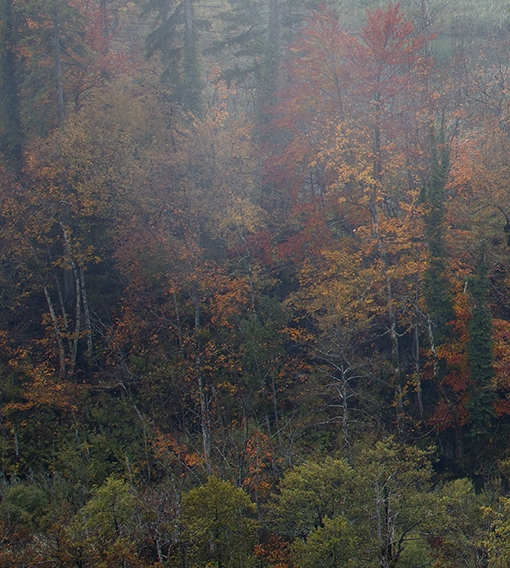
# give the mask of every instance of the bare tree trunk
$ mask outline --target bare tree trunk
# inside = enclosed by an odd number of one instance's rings
[[[157,538],[155,539],[156,543],[156,547],[158,560],[162,567],[166,566],[165,565],[165,560],[163,555],[161,543],[161,538]]]
[[[152,476],[151,471],[149,455],[149,451],[147,435],[147,429],[145,417],[143,415],[135,404],[132,405],[139,418],[142,424],[143,437],[144,441],[144,448],[147,465],[148,481],[150,482]]]
[[[451,401],[439,375],[439,358],[436,350],[433,332],[432,323],[429,317],[427,318],[429,338],[434,361],[433,366],[434,378],[437,383],[437,387],[440,395],[450,411],[452,416],[454,429],[455,451],[456,456],[459,461],[462,460],[463,455],[461,427],[458,415],[458,410],[454,402]]]
[[[185,27],[185,36],[184,40],[187,48],[193,43],[193,12],[192,7],[191,0],[184,0]]]
[[[237,202],[239,214],[241,219],[240,236],[242,240],[246,247],[246,254],[245,258],[247,259],[248,276],[249,280],[251,305],[253,313],[254,318],[258,319],[255,285],[254,275],[251,252],[249,246],[247,238],[246,239],[247,232],[244,214],[242,206],[237,199]]]
[[[387,270],[386,270],[386,304],[388,320],[388,331],[390,336],[391,348],[391,362],[393,366],[397,428],[400,436],[404,434],[404,425],[403,421],[404,415],[402,381],[402,375],[399,340],[397,328],[397,320],[393,304],[393,300],[392,283]],[[377,190],[374,189],[373,197],[374,199],[372,206],[373,210],[373,231],[379,247],[380,255],[386,269],[390,267],[385,245],[379,231],[378,221]]]
[[[404,434],[404,410],[402,384],[402,374],[400,358],[399,340],[397,330],[397,322],[393,306],[392,285],[389,277],[387,274],[387,304],[389,323],[390,325],[389,330],[391,342],[392,354],[392,364],[394,373],[397,428],[400,436]]]
[[[419,333],[417,321],[414,327],[415,367],[415,380],[416,398],[418,407],[418,411],[420,420],[423,420],[424,410],[423,406],[422,393],[421,383],[420,362],[420,350]]]
[[[279,447],[281,449],[282,445],[279,416],[277,394],[276,385],[273,372],[271,374],[271,381],[272,395],[273,403],[274,419]]]
[[[69,354],[72,350],[72,341],[70,332],[69,323],[65,307],[63,294],[61,288],[60,283],[56,274],[54,274],[60,306],[64,327],[66,334],[68,350]]]
[[[71,342],[70,355],[70,366],[69,373],[71,376],[74,374],[78,351],[80,336],[82,329],[82,306],[83,300],[82,285],[82,281],[84,282],[84,274],[79,275],[76,265],[73,259],[67,231],[63,223],[60,223],[64,241],[64,246],[67,257],[72,269],[72,273],[74,278],[75,294],[76,298],[75,307],[75,328]],[[88,339],[89,346],[91,347],[91,334]],[[86,310],[88,313],[88,304]],[[90,315],[89,317],[89,325],[90,323]]]
[[[85,324],[87,332],[87,354],[90,358],[92,356],[93,346],[93,340],[89,306],[86,292],[84,271],[82,266],[79,267],[81,289],[83,306],[85,320]]]
[[[59,373],[62,378],[64,378],[66,373],[66,359],[64,346],[62,338],[60,331],[57,317],[47,288],[45,285],[44,291],[50,314],[54,328],[58,346],[59,352]]]
[[[211,461],[210,428],[209,419],[209,412],[206,394],[204,388],[204,380],[201,367],[201,358],[198,351],[201,347],[195,342],[197,352],[195,360],[195,367],[199,394],[200,412],[202,438],[204,458],[208,475],[210,476],[212,472]],[[193,283],[193,296],[195,324],[195,335],[200,331],[200,309],[198,295],[198,288],[196,280]]]
[[[349,413],[348,400],[349,396],[347,388],[348,386],[348,379],[346,373],[344,369],[342,369],[341,374],[341,384],[339,388],[340,394],[342,401],[342,428],[347,455],[348,461],[350,465],[352,461],[352,455],[350,442],[349,429]]]
[[[70,365],[70,374],[73,375],[75,370],[76,365],[79,341],[80,340],[81,328],[82,311],[81,307],[82,301],[81,287],[80,282],[74,261],[71,260],[76,287],[75,330],[73,336],[73,341]]]
[[[374,236],[377,241],[381,258],[384,264],[385,268],[389,268],[390,263],[384,243],[379,230],[379,214],[378,195],[380,190],[382,179],[381,141],[380,114],[380,94],[376,92],[374,101],[376,106],[376,112],[373,136],[373,185],[370,200],[370,208],[372,219]],[[392,282],[386,269],[386,299],[388,319],[388,328],[391,344],[391,356],[394,375],[394,383],[397,427],[400,437],[404,432],[404,426],[403,421],[404,415],[402,381],[402,375],[398,334],[397,329],[397,320],[393,304]]]
[[[201,416],[201,424],[203,448],[207,474],[210,476],[212,472],[211,461],[210,429],[208,419],[209,415],[206,395],[204,391],[203,378],[200,368],[201,364],[200,357],[197,357],[196,365],[197,369],[197,378],[199,393]]]
[[[174,289],[173,293],[174,311],[175,311],[176,323],[178,337],[179,345],[179,349],[182,357],[184,354],[184,349],[183,334],[180,317],[177,299],[177,295]]]
[[[19,452],[19,444],[17,431],[15,426],[13,427],[14,443],[14,449],[16,460],[18,460],[20,455]]]

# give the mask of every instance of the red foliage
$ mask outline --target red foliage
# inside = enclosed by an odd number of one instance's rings
[[[324,6],[307,19],[299,40],[290,47],[291,57],[286,66],[291,86],[280,93],[280,102],[274,113],[273,127],[285,131],[288,142],[283,150],[272,152],[266,163],[266,174],[274,184],[290,193],[296,203],[311,200],[324,193],[334,182],[337,176],[324,162],[322,154],[330,152],[339,136],[351,138],[350,167],[356,168],[360,140],[364,140],[370,148],[374,129],[378,130],[382,154],[386,145],[413,158],[417,155],[413,141],[420,113],[429,101],[424,78],[430,69],[432,62],[423,55],[424,48],[433,36],[415,35],[411,22],[407,21],[398,4],[390,4],[387,8],[368,13],[367,24],[357,37],[340,30],[336,17]],[[341,134],[337,128],[342,125]]]
[[[84,40],[87,50],[70,70],[69,82],[75,106],[79,106],[81,96],[88,91],[101,86],[106,82],[114,79],[132,67],[131,56],[119,40],[116,29],[113,25],[113,18],[106,4],[101,6],[94,2],[89,0],[84,2],[80,1],[75,2],[74,5],[84,18],[84,25],[85,35]]]
[[[273,453],[274,448],[269,437],[262,433],[256,432],[248,439],[245,449],[245,457],[248,463],[248,474],[243,481],[243,486],[251,492],[256,494],[258,498],[266,499],[273,488],[274,481],[271,474],[272,466],[275,460]]]
[[[272,252],[272,245],[271,234],[267,229],[256,233],[247,237],[247,247],[252,255],[262,263],[267,266],[271,266],[274,264]]]
[[[278,536],[270,535],[263,544],[260,544],[255,547],[255,553],[258,557],[262,558],[273,568],[289,568],[294,565],[291,559],[291,553],[288,546],[288,543]]]

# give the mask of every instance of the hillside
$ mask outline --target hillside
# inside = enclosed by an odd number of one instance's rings
[[[510,449],[510,138],[508,8],[501,3],[338,3],[328,6],[288,0],[240,0],[227,3],[90,1],[3,0],[0,5],[0,457],[0,566],[244,568],[333,568],[502,567],[510,564]]]

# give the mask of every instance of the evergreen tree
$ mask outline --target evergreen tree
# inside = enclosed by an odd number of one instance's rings
[[[17,15],[14,9],[13,0],[3,0],[0,4],[0,134],[0,149],[6,162],[17,176],[22,169],[22,153],[23,135],[22,130],[19,92],[20,74],[20,62],[16,53],[19,37],[17,21]]]
[[[61,0],[34,0],[26,4],[24,16],[31,23],[23,29],[23,47],[26,70],[20,87],[22,99],[22,117],[27,136],[46,136],[54,128],[62,124],[65,118],[68,104],[72,96],[72,77],[76,69],[82,68],[86,65],[84,57],[88,51],[84,41],[86,22],[78,4],[65,2]]]
[[[424,277],[424,294],[428,315],[432,324],[434,342],[436,346],[444,343],[448,338],[450,334],[448,323],[454,319],[453,303],[448,280],[446,274],[447,267],[444,228],[445,211],[444,196],[444,190],[449,168],[449,150],[444,138],[444,132],[441,128],[438,139],[432,134],[431,174],[422,191],[422,199],[429,207],[428,212],[425,218],[429,265]]]
[[[258,100],[258,119],[257,121],[260,126],[266,125],[268,121],[266,111],[267,107],[276,103],[276,94],[280,86],[279,74],[282,58],[280,15],[280,8],[278,0],[270,0],[269,5],[269,17],[266,40],[264,43],[262,63],[259,74],[260,86]]]
[[[313,0],[230,0],[228,9],[223,11],[219,15],[223,23],[222,38],[214,43],[210,49],[213,54],[221,52],[226,61],[222,64],[223,78],[228,82],[243,83],[248,85],[254,92],[255,117],[258,134],[267,137],[268,114],[266,109],[276,103],[277,92],[282,88],[281,70],[284,50],[289,44],[311,8],[317,3]]]
[[[469,340],[467,350],[470,369],[470,383],[468,388],[469,400],[467,404],[471,420],[470,436],[477,446],[481,443],[487,441],[491,428],[494,415],[494,403],[495,395],[491,382],[494,375],[493,333],[492,324],[492,314],[489,304],[489,284],[487,275],[485,255],[482,256],[478,263],[476,274],[471,281],[472,317],[468,328]]]
[[[444,131],[442,127],[437,138],[431,130],[431,172],[428,181],[422,189],[422,200],[428,208],[425,218],[425,234],[428,250],[428,266],[423,278],[423,291],[427,314],[427,333],[433,358],[434,384],[437,398],[433,404],[437,407],[443,405],[447,408],[452,422],[452,427],[439,432],[444,456],[455,455],[457,461],[461,460],[463,454],[461,424],[458,408],[459,401],[458,394],[444,381],[450,370],[446,360],[438,356],[438,349],[453,339],[453,331],[450,324],[454,319],[453,299],[447,275],[447,265],[444,220],[445,222],[445,198],[444,191],[449,169],[450,156],[448,147],[445,141]]]
[[[152,57],[157,51],[161,54],[164,67],[162,75],[162,80],[170,84],[172,91],[171,101],[181,105],[182,109],[199,117],[203,115],[203,93],[204,85],[200,60],[198,28],[207,26],[206,20],[195,17],[193,4],[192,0],[175,1],[171,0],[149,0],[144,10],[145,14],[155,13],[155,22],[153,31],[146,38],[147,57]]]

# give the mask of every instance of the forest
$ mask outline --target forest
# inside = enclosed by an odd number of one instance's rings
[[[214,0],[0,0],[0,568],[460,568],[508,568],[510,553],[510,8],[501,0],[404,0],[400,3],[354,0]]]

